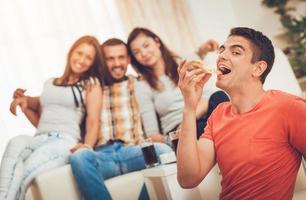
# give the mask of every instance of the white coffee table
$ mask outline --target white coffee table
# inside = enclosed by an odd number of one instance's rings
[[[148,190],[149,196],[151,200],[172,200],[170,199],[177,200],[196,200],[201,199],[200,193],[197,187],[192,189],[182,189],[177,180],[177,167],[176,162],[171,164],[162,165],[152,168],[141,170],[144,177],[146,186]]]

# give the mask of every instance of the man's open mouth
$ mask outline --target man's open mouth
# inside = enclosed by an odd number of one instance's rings
[[[219,67],[220,72],[221,70],[222,75],[225,75],[231,72],[231,70],[225,67],[221,66],[222,67]]]

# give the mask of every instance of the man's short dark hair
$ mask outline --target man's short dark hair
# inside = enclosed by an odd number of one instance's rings
[[[262,83],[264,83],[267,76],[271,70],[274,62],[275,57],[274,48],[270,39],[261,32],[250,28],[244,27],[238,27],[231,29],[229,36],[240,36],[250,41],[253,47],[253,54],[251,62],[253,63],[259,61],[264,60],[267,64],[267,68],[263,73],[260,78]]]
[[[127,44],[120,39],[115,38],[111,38],[102,43],[101,48],[102,46],[102,51],[104,47],[108,46],[112,46],[121,45],[121,44],[125,46],[127,49]]]

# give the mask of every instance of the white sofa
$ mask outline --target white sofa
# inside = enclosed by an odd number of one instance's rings
[[[70,165],[66,165],[55,169],[37,176],[29,187],[26,193],[26,200],[82,200],[81,196],[72,173]],[[132,199],[138,199],[142,186],[144,182],[142,175],[140,171],[126,174],[119,176],[106,180],[106,185],[111,194],[112,198],[117,200]]]
[[[80,200],[82,199],[78,190],[73,176],[71,171],[70,164],[39,175],[28,188],[26,195],[26,200]],[[144,183],[144,180],[141,172],[133,172],[127,174],[112,178],[106,181],[106,185],[110,192],[113,199],[116,200],[123,200],[127,199],[131,200],[138,199],[142,187]],[[201,199],[210,200],[217,200],[221,191],[221,187],[220,182],[222,178],[220,174],[217,165],[210,172],[198,187],[201,195]],[[306,199],[306,167],[304,162],[304,169],[302,164],[298,173],[295,187],[294,200],[302,200]]]

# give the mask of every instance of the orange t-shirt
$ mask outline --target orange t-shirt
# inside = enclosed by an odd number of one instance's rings
[[[278,199],[291,199],[293,195],[295,182],[297,174],[301,161],[301,155],[306,156],[306,101],[298,97],[280,91],[272,90],[266,93],[258,104],[251,111],[241,114],[234,114],[232,111],[232,106],[230,102],[223,103],[218,106],[209,119],[205,132],[201,137],[212,140],[214,144],[216,159],[222,174],[222,191],[220,195],[220,199]]]

